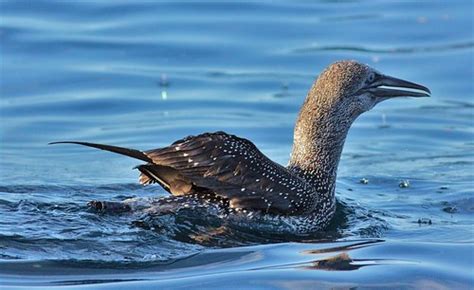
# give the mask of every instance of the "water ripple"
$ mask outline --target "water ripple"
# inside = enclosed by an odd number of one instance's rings
[[[474,42],[461,42],[459,43],[445,44],[429,46],[421,47],[423,46],[415,47],[402,47],[382,48],[362,46],[336,45],[318,45],[294,49],[290,52],[299,54],[312,53],[328,51],[344,51],[364,53],[394,54],[411,54],[427,52],[427,53],[434,52],[447,52],[466,49],[471,50],[474,46]]]

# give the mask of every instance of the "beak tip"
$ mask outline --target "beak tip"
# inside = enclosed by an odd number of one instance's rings
[[[425,97],[431,97],[432,93],[430,89],[426,87],[424,88],[426,88],[425,91]]]
[[[420,85],[419,84],[419,89],[425,92],[427,97],[431,97],[432,92],[431,91],[428,87]]]

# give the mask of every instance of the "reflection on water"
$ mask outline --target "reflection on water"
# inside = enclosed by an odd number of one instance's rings
[[[441,288],[464,289],[472,286],[474,205],[472,180],[474,171],[473,112],[473,11],[471,1],[370,3],[361,1],[339,1],[256,3],[144,3],[93,1],[70,3],[41,1],[0,1],[0,151],[0,279],[4,285],[45,286],[73,285],[80,289],[90,284],[100,288],[135,287],[194,287],[222,289],[222,285],[262,288]],[[190,211],[150,218],[142,210],[115,214],[99,213],[86,206],[89,200],[122,201],[131,198],[146,200],[166,196],[158,186],[142,187],[136,184],[135,162],[116,156],[74,147],[47,147],[47,142],[70,139],[96,142],[145,149],[163,146],[186,135],[222,130],[250,139],[267,155],[284,165],[288,160],[296,114],[311,83],[324,66],[338,59],[356,59],[387,73],[427,85],[434,92],[429,100],[402,99],[385,102],[355,122],[347,140],[337,177],[338,213],[327,231],[302,237],[282,235],[219,222]]]
[[[325,287],[339,285],[346,287],[356,287],[364,285],[370,287],[424,288],[433,285],[444,288],[462,288],[472,282],[469,266],[471,262],[463,252],[473,247],[463,244],[448,245],[425,243],[387,242],[380,240],[357,241],[313,244],[297,243],[289,243],[204,251],[186,257],[162,261],[134,262],[76,261],[72,260],[54,261],[40,261],[0,262],[2,267],[2,280],[9,285],[52,286],[94,284],[103,288],[113,288],[121,285],[116,283],[132,282],[124,285],[124,287],[150,286],[155,287],[188,287],[202,283],[211,288],[217,288],[223,285],[235,285],[239,287],[251,287],[256,284],[268,285],[263,288],[279,288],[286,284],[292,289],[301,287],[305,289],[321,285]],[[444,260],[444,265],[452,270],[444,270],[437,264],[432,262],[448,256],[452,259]],[[19,282],[14,275],[22,275],[23,279]]]

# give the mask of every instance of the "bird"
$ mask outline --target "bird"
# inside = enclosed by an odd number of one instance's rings
[[[48,144],[76,144],[113,152],[131,157],[145,162],[135,167],[140,171],[139,182],[143,185],[158,184],[171,195],[168,199],[173,202],[184,202],[217,204],[234,212],[256,212],[268,215],[294,218],[297,231],[303,233],[322,230],[328,225],[334,215],[336,208],[335,188],[338,166],[347,134],[353,122],[363,113],[368,111],[380,102],[397,97],[428,97],[432,94],[429,89],[422,85],[383,74],[367,65],[354,60],[342,60],[331,64],[321,72],[312,85],[299,112],[294,129],[294,138],[289,163],[285,166],[278,164],[266,156],[249,140],[221,131],[185,137],[165,147],[144,151],[102,144],[78,141],[66,141],[52,142]]]

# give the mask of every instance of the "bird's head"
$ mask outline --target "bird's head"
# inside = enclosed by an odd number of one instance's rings
[[[385,75],[366,65],[353,61],[346,60],[333,63],[325,69],[314,83],[299,114],[294,133],[294,143],[290,162],[290,166],[309,172],[317,172],[317,174],[329,175],[329,179],[334,182],[338,163],[348,131],[353,121],[361,114],[371,109],[379,102],[396,97],[408,96],[413,97],[430,97],[430,90],[424,86]]]
[[[321,108],[331,111],[330,113],[340,113],[353,120],[362,113],[371,109],[379,102],[396,97],[408,96],[413,97],[430,97],[430,91],[427,87],[414,83],[385,75],[366,65],[353,61],[349,61],[345,60],[336,62],[332,64],[323,71],[312,88],[312,92]]]

